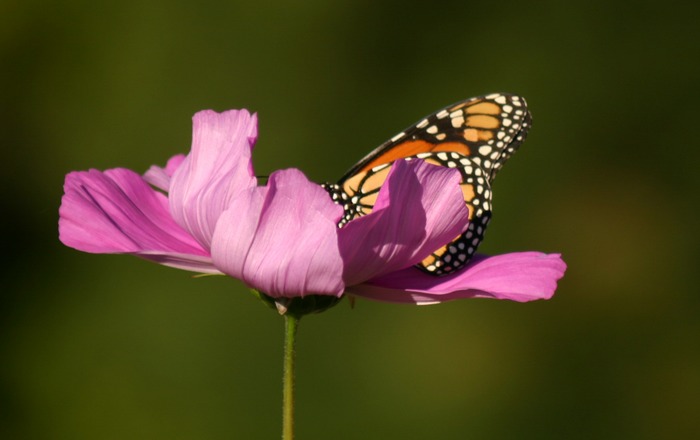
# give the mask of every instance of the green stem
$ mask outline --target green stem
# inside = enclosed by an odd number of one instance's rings
[[[282,440],[294,440],[294,376],[295,354],[295,338],[300,318],[289,313],[284,315],[285,323],[284,365],[283,382],[283,425]]]

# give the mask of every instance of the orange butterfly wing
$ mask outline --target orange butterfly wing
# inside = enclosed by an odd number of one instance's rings
[[[466,231],[450,243],[435,251],[417,266],[431,274],[440,275],[453,272],[464,266],[475,252],[483,237],[485,229],[491,217],[491,190],[490,183],[505,162],[517,149],[524,140],[531,125],[531,118],[524,99],[516,95],[502,94],[491,94],[462,101],[447,107],[421,120],[371,152],[344,175],[336,185],[324,185],[336,202],[343,205],[345,213],[340,226],[357,217],[371,212],[378,193],[388,174],[392,164],[397,160],[419,158],[436,165],[459,169],[462,175],[461,185],[465,202],[470,210],[470,222]]]

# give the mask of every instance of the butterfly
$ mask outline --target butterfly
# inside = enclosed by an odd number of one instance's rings
[[[451,242],[436,250],[416,266],[422,270],[433,275],[442,275],[452,273],[465,266],[474,254],[481,241],[492,214],[492,198],[491,183],[502,166],[515,152],[524,140],[531,125],[531,117],[524,98],[516,95],[496,93],[467,99],[446,107],[422,119],[412,126],[401,132],[371,152],[350,169],[336,184],[323,184],[334,202],[343,206],[344,214],[337,226],[342,227],[350,221],[371,212],[381,187],[385,180],[393,163],[398,160],[418,158],[435,165],[458,169],[461,174],[461,187],[466,205],[469,209],[469,223],[465,231]]]

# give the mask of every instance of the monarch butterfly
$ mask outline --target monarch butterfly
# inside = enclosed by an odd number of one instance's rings
[[[397,160],[418,158],[435,165],[459,169],[462,175],[461,184],[464,200],[470,211],[468,228],[462,234],[424,259],[417,267],[431,274],[442,275],[454,272],[465,265],[471,258],[482,240],[492,212],[492,195],[490,183],[502,166],[523,142],[531,125],[531,117],[524,98],[515,95],[498,93],[467,99],[446,107],[426,117],[373,150],[348,171],[336,184],[323,184],[333,200],[344,207],[344,215],[337,226],[341,227],[353,219],[371,212],[380,189],[386,178],[393,163]]]

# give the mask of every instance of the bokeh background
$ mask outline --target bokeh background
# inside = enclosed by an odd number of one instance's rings
[[[700,81],[698,7],[689,2],[629,2],[604,0],[467,2],[354,1],[258,2],[226,1],[126,1],[120,2],[3,0],[0,4],[0,112],[3,269],[0,315],[0,439],[270,439],[280,435],[282,320],[254,299],[240,282],[222,277],[195,279],[189,274],[124,256],[94,256],[63,247],[57,240],[57,216],[64,174],[75,169],[125,167],[142,171],[190,148],[191,116],[200,109],[248,108],[260,114],[260,139],[254,156],[257,174],[297,166],[315,181],[334,181],[365,153],[421,117],[453,101],[497,90],[525,95],[534,115],[534,128],[524,146],[495,180],[495,217],[481,251],[489,253],[529,250],[562,252],[570,267],[553,300],[524,304],[475,299],[421,308],[362,301],[303,319],[299,336],[297,424],[299,439],[672,439],[700,438],[700,313],[698,224]]]

